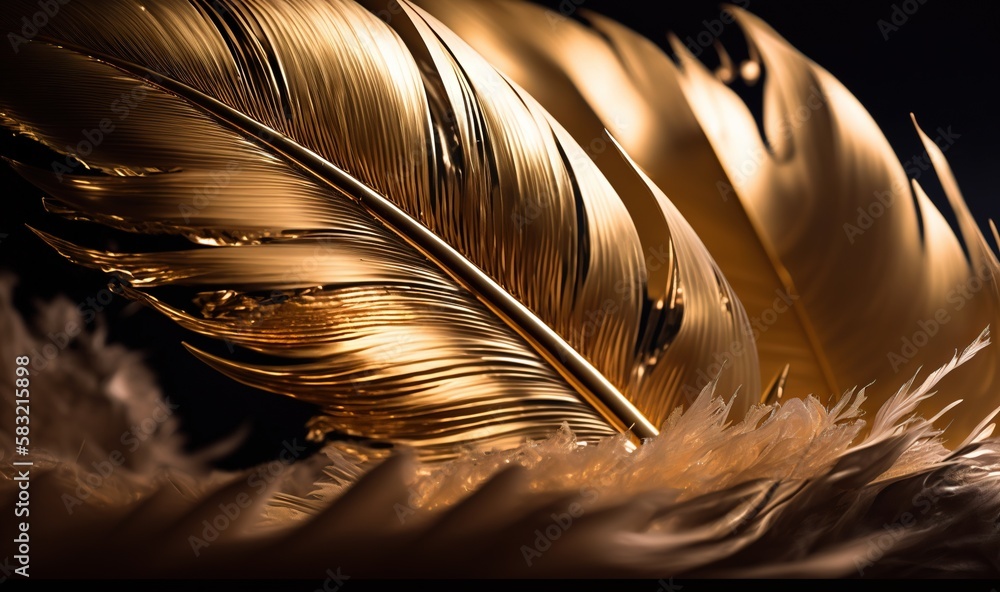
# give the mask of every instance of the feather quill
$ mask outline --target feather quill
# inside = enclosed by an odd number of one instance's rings
[[[861,419],[867,391],[849,392],[828,408],[811,396],[741,409],[719,374],[686,405],[667,414],[661,433],[636,450],[601,417],[581,399],[571,382],[490,307],[366,208],[352,189],[420,204],[410,216],[443,237],[447,225],[429,212],[462,210],[477,164],[489,168],[498,195],[523,205],[521,186],[559,188],[556,177],[604,187],[587,198],[634,219],[628,252],[646,254],[660,227],[669,230],[669,265],[646,269],[636,300],[668,304],[666,349],[647,375],[666,385],[712,359],[697,342],[721,338],[742,312],[697,239],[658,189],[607,139],[601,176],[573,159],[581,150],[521,92],[479,65],[438,23],[406,5],[405,18],[393,18],[394,33],[347,3],[219,4],[171,2],[87,5],[77,0],[37,39],[0,65],[9,82],[0,93],[2,121],[64,154],[77,154],[92,172],[13,165],[45,191],[48,210],[130,231],[184,235],[201,246],[177,252],[117,253],[79,247],[42,232],[43,238],[71,258],[126,275],[124,291],[192,329],[289,360],[285,369],[251,367],[206,357],[227,371],[297,396],[314,396],[328,404],[328,425],[404,441],[420,413],[435,411],[439,432],[413,439],[424,458],[458,457],[447,463],[415,463],[404,455],[367,465],[336,443],[282,471],[267,491],[247,490],[253,471],[223,475],[182,451],[172,418],[141,451],[78,497],[94,460],[107,459],[118,431],[156,404],[156,390],[138,362],[84,330],[49,370],[31,378],[41,413],[32,424],[32,507],[68,509],[32,515],[33,574],[106,577],[108,557],[121,558],[115,575],[123,577],[301,577],[336,571],[337,577],[380,576],[885,576],[997,576],[1000,455],[990,412],[953,451],[942,446],[940,430],[918,414],[939,387],[947,410],[963,392],[943,388],[959,365],[973,366],[986,353],[988,330],[918,385],[915,375],[881,405],[866,435]],[[45,343],[37,337],[80,312],[65,300],[41,307],[46,316],[31,330],[15,314],[8,280],[0,277],[0,367],[9,377],[14,357]],[[423,98],[431,141],[416,144],[415,160],[401,157],[405,103],[377,104],[392,116],[380,118],[357,97],[396,92],[395,83]],[[19,494],[10,422],[0,426],[0,498],[12,504]],[[312,30],[366,44],[363,58],[339,48],[335,67],[319,42],[310,54],[290,51]],[[503,170],[497,155],[470,157],[504,133],[559,149],[518,151],[519,141],[495,147],[517,163]],[[494,401],[502,384],[495,424],[456,414],[450,404],[476,410],[472,381]],[[190,311],[157,296],[162,283],[205,288]],[[209,542],[201,538],[225,505],[245,494],[252,502]],[[372,370],[348,398],[327,387],[353,368]],[[85,151],[78,134],[81,124],[89,142],[108,110],[119,120]],[[941,155],[927,145],[952,201],[962,202]],[[308,159],[298,145],[345,174],[326,176],[301,165]],[[565,428],[545,439],[513,445],[566,417]],[[489,110],[490,96],[515,93],[502,118]],[[688,366],[665,371],[658,365],[678,363],[682,335],[690,339]],[[312,61],[343,70],[344,77],[299,80],[307,72],[324,77]],[[462,443],[503,444],[508,452],[456,451]],[[504,234],[477,255],[506,259]],[[446,402],[420,399],[431,384],[455,395]],[[647,327],[636,351],[649,353],[660,331]],[[929,245],[954,236],[933,218]],[[350,137],[359,118],[385,133]],[[550,305],[562,311],[557,285],[542,283]],[[512,263],[497,285],[510,287],[522,272]],[[558,524],[560,535],[541,551],[538,537]],[[373,62],[392,69],[392,83],[367,68]],[[348,416],[343,409],[367,402],[366,416]],[[409,375],[385,369],[386,358],[407,366]],[[575,199],[544,202],[577,213]],[[665,409],[678,394],[670,386],[658,402]],[[14,390],[3,390],[0,406],[13,407]],[[324,114],[331,129],[304,124]],[[299,83],[321,87],[331,92],[300,92]],[[292,12],[310,25],[286,27]],[[516,410],[520,402],[552,416]],[[579,223],[551,233],[581,233]],[[449,112],[446,106],[467,103],[469,111]],[[500,170],[520,174],[499,184]],[[501,124],[520,113],[516,129]],[[465,120],[454,128],[434,122]],[[614,133],[626,147],[635,139]]]

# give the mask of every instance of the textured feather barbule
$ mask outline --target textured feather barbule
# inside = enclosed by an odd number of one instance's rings
[[[111,450],[123,423],[162,405],[151,379],[130,356],[87,333],[32,383],[45,413],[32,432],[44,449],[32,493],[60,517],[33,522],[39,572],[102,576],[100,557],[122,556],[122,577],[309,576],[339,564],[345,575],[724,576],[979,575],[1000,574],[1000,442],[991,438],[997,403],[996,353],[985,327],[1000,317],[997,259],[970,216],[940,150],[920,132],[955,211],[970,257],[915,182],[913,203],[902,170],[872,120],[841,85],[748,13],[736,12],[766,67],[765,122],[770,147],[753,182],[739,181],[740,164],[764,143],[743,103],[678,46],[681,67],[621,25],[588,14],[594,30],[517,2],[408,1],[388,24],[354,2],[340,0],[75,2],[1,62],[0,123],[68,158],[50,170],[12,161],[13,168],[44,191],[48,211],[132,233],[178,235],[194,243],[181,250],[121,254],[35,232],[71,261],[119,274],[124,293],[191,329],[273,358],[271,365],[232,361],[192,348],[195,355],[238,381],[321,405],[312,430],[401,443],[416,453],[387,459],[359,444],[334,443],[255,490],[251,473],[225,474],[207,469],[208,457],[184,454],[172,422],[136,457],[82,497],[79,479]],[[942,304],[948,289],[982,270],[983,291],[910,365],[942,368],[895,391],[883,355],[889,341]],[[906,196],[851,252],[803,250],[803,241],[844,232],[828,221],[901,183]],[[11,361],[54,321],[79,312],[57,301],[32,330],[12,310],[9,281],[0,282],[0,367],[13,376]],[[907,304],[886,312],[891,330],[866,344],[844,339],[883,303],[851,294],[859,284]],[[755,314],[784,293],[795,312],[756,334],[741,301]],[[253,502],[215,538],[203,533],[222,505],[243,493]],[[823,98],[808,119],[780,134],[781,125],[814,87]],[[16,499],[10,448],[4,448],[0,500]],[[157,293],[162,286],[190,286],[192,302],[175,302]],[[104,131],[86,153],[72,149],[93,126]],[[610,79],[626,104],[620,112],[602,90]],[[554,37],[533,35],[538,18],[557,25]],[[878,379],[874,403],[853,387]],[[946,413],[959,418],[946,434],[932,425]],[[32,3],[18,0],[7,15],[33,12]],[[580,148],[597,137],[609,148],[598,153]],[[704,384],[721,351],[728,363]],[[734,197],[719,200],[720,178]],[[641,113],[629,124],[615,115]],[[582,51],[556,51],[570,41]]]
[[[726,392],[744,386],[738,409],[745,411],[760,382],[745,313],[699,240],[659,190],[634,168],[635,192],[657,209],[657,274],[649,274],[634,224],[616,191],[557,122],[434,19],[408,8],[392,29],[353,2],[309,2],[218,5],[166,2],[75,3],[36,40],[4,62],[2,74],[13,83],[0,102],[7,124],[59,152],[75,142],[80,121],[101,121],[119,96],[142,97],[89,154],[73,156],[104,175],[96,177],[14,166],[49,194],[52,210],[128,230],[181,234],[204,246],[174,252],[112,253],[80,247],[39,233],[72,261],[119,273],[135,288],[126,290],[193,330],[286,360],[272,367],[240,364],[195,351],[207,362],[242,382],[324,406],[314,428],[416,445],[427,457],[451,455],[457,445],[513,446],[524,436],[539,437],[567,422],[586,441],[627,429],[648,438],[676,405],[683,385],[711,360],[711,353],[739,341],[751,352],[721,377]],[[196,315],[154,297],[147,289],[176,284],[207,288]],[[57,85],[75,88],[73,97],[53,99]],[[192,190],[210,186],[212,196],[192,201]]]
[[[706,245],[755,323],[753,329],[764,380],[784,374],[784,390],[794,396],[841,394],[845,389],[874,381],[866,409],[874,413],[892,394],[899,375],[947,362],[956,347],[971,341],[984,327],[1000,321],[997,259],[973,220],[939,148],[920,131],[936,172],[945,183],[969,257],[940,213],[913,180],[913,196],[904,170],[877,125],[849,91],[826,71],[795,50],[771,28],[744,10],[731,9],[766,71],[763,139],[755,119],[739,97],[674,39],[679,66],[650,41],[612,21],[584,9],[593,29],[567,18],[547,18],[540,7],[512,0],[419,0],[500,69],[508,65],[514,79],[541,102],[586,147],[607,128],[676,205]],[[996,399],[1000,349],[993,348],[943,384],[970,402],[952,415],[958,432],[970,430]],[[900,335],[911,335],[944,306],[952,319],[917,356],[903,356],[899,346]],[[854,225],[858,208],[881,212],[879,223],[863,229]],[[957,286],[979,286],[975,297],[952,303]],[[792,314],[769,315],[777,295],[784,295]],[[882,330],[866,336],[863,348],[851,337],[875,321]],[[605,172],[616,165],[593,148],[589,152]],[[948,401],[929,401],[920,408],[926,415],[938,412]],[[739,359],[737,348],[721,352],[729,360]],[[750,61],[754,73],[761,65]]]
[[[32,522],[33,574],[107,578],[109,558],[115,558],[115,576],[148,578],[223,577],[325,578],[328,570],[350,577],[430,576],[587,577],[763,577],[996,576],[1000,569],[1000,441],[990,437],[993,413],[955,452],[943,447],[931,422],[911,415],[943,377],[986,345],[985,336],[918,387],[906,383],[875,417],[876,428],[860,440],[863,393],[850,393],[829,410],[813,397],[753,408],[739,424],[727,421],[729,405],[707,388],[686,411],[673,413],[660,434],[633,452],[622,434],[582,448],[568,430],[500,454],[469,453],[448,463],[420,464],[403,455],[369,464],[332,444],[313,457],[288,465],[271,463],[237,474],[212,471],[181,451],[181,439],[173,420],[99,484],[85,485],[131,425],[164,405],[150,376],[122,348],[105,345],[100,334],[81,334],[56,365],[33,382],[39,416],[34,435],[48,450],[35,458],[32,500],[47,511]],[[9,371],[15,353],[43,345],[42,336],[80,313],[67,299],[51,303],[33,327],[26,327],[11,307],[10,281],[0,282],[0,363]],[[240,495],[252,502],[222,532],[207,530]],[[13,504],[18,490],[9,464],[5,464],[0,501]]]

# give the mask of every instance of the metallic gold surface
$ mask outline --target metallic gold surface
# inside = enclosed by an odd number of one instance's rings
[[[517,0],[418,0],[419,4],[439,18],[540,101],[584,145],[607,128],[672,201],[703,240],[752,318],[762,377],[786,374],[784,397],[839,396],[847,389],[868,385],[866,409],[873,413],[894,393],[900,377],[943,364],[987,327],[1000,321],[997,257],[971,218],[939,148],[919,130],[959,220],[960,240],[919,188],[911,192],[908,178],[879,128],[857,100],[833,76],[801,54],[758,18],[738,8],[729,8],[747,36],[750,58],[740,73],[752,81],[764,70],[764,135],[741,98],[676,40],[671,41],[677,64],[651,41],[581,6],[584,24]],[[996,405],[1000,350],[991,347],[964,372],[949,376],[942,387],[962,395],[966,402],[954,411],[956,433],[963,433]],[[926,416],[937,413],[948,401],[928,399],[920,408]],[[593,161],[610,177],[605,153],[590,151]],[[905,346],[931,322],[938,332],[920,335],[921,347]]]
[[[38,230],[44,240],[75,262],[120,274],[127,296],[147,303],[193,331],[234,342],[275,359],[273,364],[228,361],[211,353],[193,350],[204,361],[244,383],[320,404],[326,416],[313,427],[415,445],[427,458],[444,458],[469,445],[510,447],[567,423],[585,442],[624,429],[639,437],[650,436],[686,393],[684,376],[710,367],[715,346],[748,339],[748,318],[697,237],[659,190],[616,148],[608,152],[618,163],[610,182],[572,137],[537,104],[438,22],[407,5],[390,28],[355,3],[300,0],[286,3],[238,2],[216,4],[164,2],[75,2],[0,71],[11,82],[0,96],[0,121],[63,154],[84,125],[114,114],[114,128],[87,154],[74,154],[90,171],[47,171],[14,162],[15,169],[45,190],[50,211],[132,232],[181,235],[198,246],[172,251],[121,253],[74,245]],[[722,385],[730,394],[743,384],[760,385],[752,343],[744,362],[725,371]],[[167,285],[199,286],[194,304],[172,303],[155,293]],[[126,116],[109,109],[122,96],[130,97]],[[750,404],[745,392],[735,404],[740,412]]]

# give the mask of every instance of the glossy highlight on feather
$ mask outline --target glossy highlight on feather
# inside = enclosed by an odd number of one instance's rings
[[[230,473],[211,465],[244,435],[191,454],[177,420],[169,413],[143,445],[82,496],[81,488],[121,445],[120,433],[166,403],[140,357],[85,326],[47,371],[32,376],[32,510],[32,535],[36,574],[105,577],[112,557],[116,576],[145,578],[363,576],[640,577],[810,577],[997,577],[1000,548],[1000,441],[996,440],[995,354],[988,327],[997,314],[996,255],[975,226],[941,151],[917,128],[957,216],[965,249],[915,181],[909,185],[876,127],[840,84],[749,14],[735,11],[752,45],[740,75],[766,84],[764,136],[725,84],[736,71],[710,73],[678,46],[679,64],[626,28],[581,10],[591,28],[522,3],[436,0],[400,4],[389,24],[343,0],[73,2],[1,66],[0,123],[59,153],[58,166],[6,161],[42,191],[45,209],[95,231],[75,245],[40,223],[36,237],[75,263],[116,274],[116,291],[198,334],[241,348],[239,359],[188,345],[192,354],[236,380],[315,403],[324,411],[308,424],[314,435],[339,433],[313,453]],[[876,309],[900,330],[974,269],[990,271],[974,303],[910,363],[926,367],[867,386],[884,345],[863,321]],[[872,229],[843,262],[832,249],[788,253],[806,237],[838,235],[837,216],[888,178],[913,195],[884,219],[893,236]],[[0,277],[0,370],[25,351],[44,350],[55,329],[83,313],[65,298],[42,304],[30,326],[15,309],[11,277]],[[0,423],[0,498],[13,502],[20,494],[12,421]],[[784,126],[798,98],[817,106],[799,126]],[[902,268],[885,275],[864,259],[882,251]],[[749,148],[760,175],[737,181]],[[763,305],[778,316],[762,330],[757,313]],[[14,407],[15,389],[2,390],[0,408]],[[831,348],[830,331],[850,337]],[[885,311],[880,294],[902,304]],[[858,314],[822,314],[825,305]],[[266,487],[249,487],[266,470]],[[389,456],[385,442],[404,444]]]
[[[513,0],[417,0],[533,95],[583,144],[606,129],[617,137],[626,151],[678,209],[704,243],[750,316],[762,378],[773,383],[780,377],[784,396],[841,396],[847,389],[869,384],[867,410],[873,413],[888,399],[899,375],[946,362],[960,346],[1000,320],[1000,263],[971,218],[940,149],[917,128],[960,222],[958,237],[919,187],[913,190],[896,155],[869,114],[842,84],[752,14],[737,7],[726,7],[745,34],[752,62],[764,68],[763,135],[745,102],[675,38],[670,38],[674,59],[651,41],[609,19],[580,7],[580,20],[555,16],[530,3]],[[972,428],[996,400],[1000,350],[992,349],[970,364],[971,372],[951,375],[945,384],[966,394],[966,403],[954,411],[957,432]],[[899,343],[944,310],[950,319],[917,355],[902,357]],[[949,299],[957,286],[982,282],[982,288],[958,309]],[[864,231],[854,226],[859,209],[883,211],[876,224]],[[739,348],[723,347],[716,351],[729,361],[739,360]],[[595,163],[613,180],[604,154],[592,154]],[[946,402],[927,400],[922,411],[931,416]]]
[[[311,424],[317,432],[332,431],[410,444],[429,457],[446,457],[463,445],[510,447],[525,437],[539,437],[566,422],[586,440],[621,431],[648,438],[684,396],[682,375],[707,364],[716,346],[747,340],[747,316],[696,236],[654,185],[621,153],[612,185],[565,130],[531,98],[429,15],[408,4],[391,28],[351,1],[192,3],[166,0],[159,2],[76,3],[3,69],[12,80],[33,78],[0,98],[5,124],[57,151],[66,151],[80,121],[99,120],[119,94],[142,97],[90,154],[69,154],[97,174],[43,170],[15,162],[15,169],[46,190],[49,211],[131,232],[182,235],[201,246],[167,252],[121,253],[77,246],[40,231],[38,235],[72,261],[118,274],[132,286],[126,293],[155,307],[187,327],[275,358],[278,364],[235,362],[192,348],[208,364],[246,384],[320,404],[325,413]],[[745,360],[722,373],[726,390],[758,389],[759,380],[751,344]],[[191,286],[203,291],[193,306],[164,301],[148,291],[163,286]],[[653,234],[636,232],[635,200],[644,200],[660,220]],[[47,100],[53,84],[79,89],[65,104]],[[208,188],[196,204],[189,193]]]

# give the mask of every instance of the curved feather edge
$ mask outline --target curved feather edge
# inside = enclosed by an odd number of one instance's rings
[[[784,396],[839,395],[845,388],[876,381],[869,389],[869,411],[875,411],[890,395],[898,377],[922,367],[942,365],[956,348],[1000,319],[996,256],[985,242],[963,201],[939,146],[918,130],[960,223],[961,242],[921,189],[910,189],[906,173],[871,116],[836,78],[793,48],[784,38],[746,10],[729,6],[764,74],[764,137],[752,113],[734,92],[674,38],[671,42],[678,64],[652,42],[606,17],[581,9],[584,23],[521,1],[423,0],[419,1],[535,95],[585,144],[606,126],[693,224],[751,316],[764,379],[786,373]],[[979,356],[967,372],[951,374],[945,386],[964,393],[967,403],[956,411],[955,427],[966,432],[995,404],[1000,349]],[[937,414],[947,401],[927,399],[923,412]],[[604,169],[604,154],[590,149],[593,160]]]
[[[205,248],[161,253],[108,253],[40,235],[73,261],[119,274],[142,290],[168,284],[214,287],[202,296],[198,330],[277,357],[318,357],[292,367],[225,363],[204,355],[212,364],[247,384],[323,404],[326,415],[315,427],[424,443],[440,455],[463,440],[509,447],[522,435],[547,432],[565,418],[595,438],[614,428],[649,436],[679,399],[682,375],[691,367],[710,375],[716,348],[738,343],[747,354],[723,375],[728,391],[760,383],[744,311],[695,237],[683,239],[689,260],[677,261],[668,218],[660,209],[659,245],[669,254],[655,277],[648,274],[632,219],[613,188],[556,122],[450,32],[409,5],[391,29],[350,2],[281,4],[160,1],[141,4],[75,2],[37,38],[4,63],[5,73],[26,80],[1,94],[4,123],[104,176],[39,170],[16,162],[15,169],[50,193],[49,210],[134,232],[181,234]],[[72,148],[77,118],[90,121],[131,91],[130,108],[85,155]],[[347,326],[338,315],[367,298],[370,309],[392,308],[413,326],[369,314],[352,349],[334,326]],[[211,179],[214,198],[178,217],[189,191]],[[548,200],[531,214],[532,232],[523,232],[514,216],[538,199]],[[413,426],[441,413],[451,416],[428,436]],[[434,324],[459,309],[465,316],[452,332]],[[67,84],[78,91],[54,108],[50,97]],[[684,344],[666,353],[679,326],[686,323]],[[379,348],[404,350],[390,367]],[[305,343],[299,351],[279,342],[282,334]],[[287,306],[268,306],[267,290],[278,293]],[[380,409],[358,393],[375,398],[397,397]],[[653,204],[658,198],[641,182],[641,193]],[[333,96],[337,105],[315,102],[315,96]],[[547,365],[568,384],[555,386]],[[160,307],[178,321],[186,312]],[[509,329],[491,327],[490,312]],[[742,394],[736,404],[744,409],[751,396]]]
[[[525,435],[547,433],[565,419],[594,438],[616,428],[650,436],[679,398],[676,376],[688,367],[709,368],[714,345],[746,341],[747,318],[695,238],[693,258],[678,263],[667,224],[658,239],[669,255],[653,285],[630,216],[613,189],[557,123],[447,30],[411,9],[391,28],[350,2],[281,4],[164,2],[76,4],[3,66],[9,76],[26,80],[4,90],[3,123],[105,175],[14,167],[52,195],[50,210],[135,232],[166,232],[191,237],[204,248],[160,253],[107,253],[41,235],[68,258],[118,274],[142,290],[170,284],[216,287],[201,296],[200,331],[278,357],[313,358],[294,367],[226,363],[203,356],[232,376],[254,386],[324,404],[326,414],[314,427],[424,444],[437,455],[465,441],[508,447]],[[117,96],[131,96],[129,107],[85,154],[72,148],[78,125],[121,105]],[[753,349],[723,377],[734,386],[758,382]],[[339,315],[366,303],[358,331],[350,345]],[[681,323],[694,346],[662,356]],[[539,198],[530,234],[510,220]],[[211,178],[213,198],[189,207],[190,191]],[[707,291],[676,278],[678,269],[712,278]],[[377,310],[390,308],[408,322],[387,323]],[[77,92],[52,103],[57,88],[68,85]],[[312,100],[323,93],[336,98],[338,109]],[[470,328],[483,329],[478,345],[470,346]],[[685,322],[682,304],[692,305]]]
[[[120,429],[150,412],[150,384],[135,359],[86,331],[75,338],[93,346],[64,350],[59,364],[38,375],[39,409],[64,409],[78,420],[39,422],[32,480],[32,506],[49,509],[32,520],[32,577],[71,573],[76,577],[106,577],[109,557],[116,559],[115,576],[141,578],[238,577],[418,576],[577,577],[997,577],[1000,548],[1000,440],[985,437],[992,426],[981,426],[959,450],[948,452],[931,422],[910,414],[947,373],[966,362],[989,342],[986,331],[964,351],[913,389],[911,379],[880,411],[874,431],[859,441],[864,390],[848,394],[828,409],[812,397],[753,407],[739,423],[726,420],[729,404],[707,387],[688,409],[675,411],[659,436],[632,452],[622,434],[581,448],[570,431],[499,454],[472,453],[445,464],[422,464],[406,453],[379,462],[330,447],[292,464],[277,462],[234,474],[211,471],[201,461],[173,453],[180,442],[165,431],[95,485],[92,461],[106,460]],[[9,365],[17,352],[41,346],[45,319],[60,322],[74,307],[64,300],[48,304],[38,327],[27,327],[12,310],[8,283],[0,291],[0,364]],[[13,502],[17,494],[9,427],[3,425],[0,500]],[[72,385],[105,370],[132,378],[89,382],[102,386],[83,397]],[[1,404],[13,405],[13,395],[6,390]]]
[[[871,412],[893,395],[888,382],[903,373],[941,364],[957,347],[1000,318],[1000,291],[997,287],[998,262],[972,220],[939,148],[916,127],[960,221],[958,236],[919,187],[906,181],[908,176],[875,122],[854,96],[828,72],[804,56],[764,22],[741,8],[729,7],[760,57],[765,73],[764,138],[758,134],[751,113],[733,93],[707,75],[704,68],[675,39],[672,44],[682,63],[682,82],[691,106],[727,171],[740,181],[734,189],[796,281],[834,375],[858,381],[877,380],[869,391]],[[996,402],[998,352],[995,348],[974,360],[967,371],[950,375],[943,387],[963,393],[966,403],[953,415],[956,434],[967,433]],[[840,336],[862,332],[861,324],[875,318],[882,328],[860,348]],[[737,172],[748,154],[762,154],[759,173],[748,175]],[[928,416],[941,412],[951,401],[927,399],[920,410]],[[697,102],[699,92],[715,95],[717,103]],[[840,245],[825,253],[808,245]],[[822,262],[804,256],[807,251],[826,260]],[[852,288],[861,284],[870,288],[862,293]],[[967,245],[972,258],[964,256],[962,244]],[[913,339],[927,344],[915,348]]]

